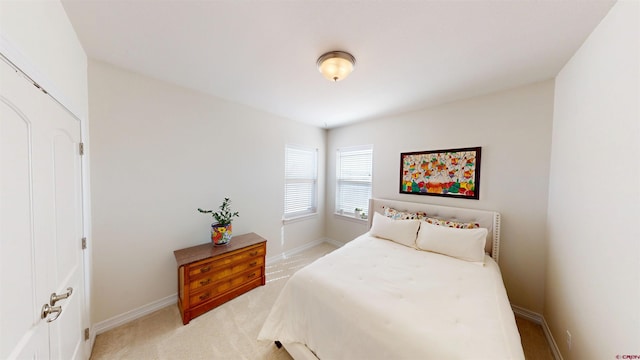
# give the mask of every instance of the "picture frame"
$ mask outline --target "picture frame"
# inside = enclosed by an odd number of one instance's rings
[[[400,153],[400,193],[409,194],[438,196],[478,200],[480,191],[480,179],[481,147],[469,147],[452,149],[411,152]]]

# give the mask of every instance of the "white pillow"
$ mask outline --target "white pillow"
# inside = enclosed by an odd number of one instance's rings
[[[424,221],[421,221],[416,243],[418,249],[429,251],[446,255],[472,262],[484,262],[484,249],[488,230],[486,228],[466,229],[453,228],[430,224]]]
[[[390,240],[406,246],[416,248],[416,239],[420,222],[419,220],[394,220],[375,212],[371,228],[369,232],[372,236]]]

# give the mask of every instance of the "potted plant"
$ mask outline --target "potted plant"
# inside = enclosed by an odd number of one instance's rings
[[[224,198],[224,200],[220,206],[218,211],[198,209],[197,210],[202,213],[210,213],[216,222],[212,223],[211,228],[211,238],[214,245],[225,245],[230,242],[232,235],[232,221],[234,217],[239,217],[239,212],[231,212],[230,205],[231,202],[229,198]]]
[[[354,213],[354,217],[357,218],[361,218],[362,212],[363,214],[363,209],[359,208],[355,208]]]

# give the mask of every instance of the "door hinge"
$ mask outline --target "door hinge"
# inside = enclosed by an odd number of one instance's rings
[[[79,153],[81,156],[84,155],[84,144],[85,143],[81,142],[79,144]]]
[[[44,88],[34,81],[30,79],[31,80],[33,85],[38,89],[44,93],[44,94],[48,94],[48,93]]]
[[[81,240],[82,248],[83,250],[87,248],[87,241],[86,237],[83,237]]]
[[[90,336],[90,333],[89,328],[85,328],[84,331],[84,339],[85,341],[89,340]]]

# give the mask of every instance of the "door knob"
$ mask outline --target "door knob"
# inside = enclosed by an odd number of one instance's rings
[[[47,319],[47,323],[55,321],[61,314],[62,312],[62,307],[60,306],[49,306],[51,305],[45,303],[42,308],[41,313],[41,318],[43,319],[47,318],[50,314],[56,314],[54,318],[50,319]]]
[[[72,287],[68,287],[67,290],[67,292],[59,295],[55,293],[52,293],[50,297],[50,301],[49,305],[53,307],[57,301],[61,300],[66,299],[72,294],[73,290],[73,288]]]

